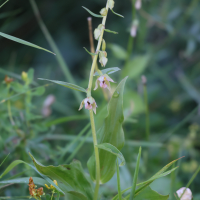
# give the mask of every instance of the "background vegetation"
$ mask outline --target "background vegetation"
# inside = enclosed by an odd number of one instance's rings
[[[185,156],[178,163],[179,167],[177,171],[166,177],[157,180],[152,184],[152,188],[163,194],[172,194],[181,187],[185,186],[198,167],[200,158],[200,111],[198,107],[200,103],[200,22],[200,5],[198,0],[179,0],[175,1],[169,0],[144,0],[140,11],[133,13],[131,0],[117,1],[115,10],[125,16],[124,20],[114,15],[109,16],[107,26],[112,30],[117,31],[119,35],[107,34],[109,62],[107,67],[119,67],[121,71],[111,76],[117,82],[128,75],[124,98],[125,119],[124,128],[126,139],[126,144],[122,151],[127,163],[121,170],[122,190],[131,185],[139,145],[143,147],[142,162],[140,166],[140,172],[139,181],[148,178],[160,168],[178,157]],[[34,156],[45,165],[51,164],[56,165],[63,163],[68,163],[74,158],[80,160],[86,170],[86,163],[93,149],[92,141],[88,126],[79,138],[75,141],[76,137],[89,122],[89,118],[86,112],[82,111],[80,117],[78,110],[79,105],[82,98],[78,97],[68,89],[52,85],[41,87],[45,82],[40,81],[36,78],[46,78],[56,80],[69,81],[69,70],[77,84],[86,87],[88,74],[90,69],[91,59],[82,47],[90,48],[87,21],[88,13],[80,6],[85,6],[97,14],[105,3],[101,0],[90,0],[62,1],[45,0],[36,2],[40,11],[41,16],[66,62],[66,66],[62,67],[55,56],[46,52],[27,47],[0,37],[0,81],[0,162],[11,152],[5,163],[0,168],[0,172],[3,172],[7,165],[17,158],[31,163],[27,152],[31,151]],[[53,51],[40,28],[36,19],[29,1],[9,1],[0,11],[0,31],[33,43]],[[8,187],[0,186],[0,196],[24,196],[28,194],[28,186],[24,184],[16,184]],[[145,75],[147,79],[147,87],[149,107],[150,131],[149,140],[146,134],[145,107],[141,75]],[[110,199],[117,191],[116,176],[100,189],[105,199]],[[133,39],[133,48],[129,57],[127,51],[131,25],[133,18],[139,20],[138,32],[137,37]],[[34,172],[21,164],[7,176],[32,176]],[[54,95],[55,101],[51,107],[51,114],[45,117],[41,112],[44,108],[43,103],[48,95]],[[200,176],[199,174],[190,186],[195,200],[200,198]],[[33,80],[29,85],[25,85],[21,78],[22,71],[29,71],[29,77]],[[14,79],[9,94],[4,81],[5,74]],[[101,90],[94,95],[97,102],[104,102],[104,106],[109,95],[102,96]],[[97,126],[102,122],[102,114],[96,117]],[[98,19],[93,19],[93,29],[99,24]],[[13,125],[9,113],[9,103],[15,125]],[[2,100],[21,93],[21,94],[2,103]],[[27,93],[24,92],[36,87],[40,87]],[[23,116],[29,111],[29,119]]]

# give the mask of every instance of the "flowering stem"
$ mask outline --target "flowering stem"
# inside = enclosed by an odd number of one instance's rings
[[[95,126],[94,119],[93,110],[91,110],[93,109],[89,110],[90,115],[90,119],[91,123],[92,133],[93,139],[94,149],[96,164],[96,185],[95,187],[94,198],[92,199],[97,200],[98,198],[98,194],[100,182],[100,167],[99,154],[98,147],[96,147],[97,144],[97,140]]]
[[[94,72],[98,56],[99,55],[95,55],[93,59],[92,67],[91,68],[89,81],[88,88],[88,96],[91,96],[92,85],[93,81]],[[98,43],[96,50],[96,52],[99,52],[101,45],[103,37],[104,31],[105,30],[103,30],[99,38]],[[107,14],[104,18],[103,16],[102,25],[105,26],[106,21],[107,17]],[[106,9],[108,10],[108,3],[107,1]]]
[[[97,146],[96,148],[97,143],[98,145],[97,140],[95,126],[94,119],[93,110],[89,110],[90,116],[91,126],[93,139],[94,149],[96,165],[96,184],[95,189],[94,196],[93,200],[97,200],[98,199],[98,195],[100,182],[100,170],[99,153]],[[98,55],[95,55],[93,59],[92,65],[91,68],[89,80],[87,92],[87,97],[90,97],[91,95],[92,86],[94,73],[97,61]],[[104,31],[105,30],[103,30],[99,38],[97,48],[96,47],[96,52],[99,52],[101,45],[103,37]],[[102,25],[105,26],[106,21],[107,17],[107,16],[108,15],[104,16],[102,21]],[[107,11],[109,9],[108,4],[108,0],[107,2],[106,7]]]

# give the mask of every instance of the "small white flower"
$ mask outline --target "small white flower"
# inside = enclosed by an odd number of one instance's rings
[[[135,4],[135,8],[138,10],[141,8],[142,4],[142,0],[136,0]]]
[[[109,88],[107,89],[111,90],[110,87],[110,82],[115,82],[106,74],[105,74],[101,76],[96,80],[94,91],[95,90],[99,87],[97,86],[100,85],[100,87],[105,88]]]
[[[181,197],[181,198],[180,200],[192,200],[193,196],[192,198],[192,193],[190,189],[188,188],[183,187],[178,190],[176,192],[179,198]],[[181,196],[183,194],[182,198]],[[183,193],[184,191],[184,194]]]
[[[85,109],[91,110],[91,108],[96,115],[96,109],[97,105],[94,99],[95,98],[90,97],[88,97],[84,99],[81,103],[79,109],[80,111],[83,107],[83,105],[85,105]]]

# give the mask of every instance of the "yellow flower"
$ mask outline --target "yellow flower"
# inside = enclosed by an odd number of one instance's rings
[[[45,186],[48,190],[49,189],[55,190],[56,189],[51,183],[50,188],[46,183]],[[52,181],[56,184],[55,185],[59,186],[58,185],[58,184],[56,180]]]

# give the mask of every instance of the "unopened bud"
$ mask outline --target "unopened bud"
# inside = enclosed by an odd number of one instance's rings
[[[105,51],[106,49],[106,43],[104,39],[103,38],[102,45],[102,51]]]
[[[101,24],[95,29],[94,34],[94,36],[96,40],[98,40],[101,34],[103,29],[104,29],[104,25],[102,24]]]
[[[114,8],[114,4],[115,4],[114,0],[109,0],[108,5],[110,9],[113,9]]]
[[[135,4],[135,8],[138,10],[141,8],[142,4],[142,0],[136,0]]]
[[[130,34],[132,37],[136,37],[137,33],[138,24],[139,24],[138,20],[134,20],[132,23],[131,30],[130,29]]]
[[[28,76],[26,72],[23,71],[21,77],[24,82],[26,82],[28,80]]]
[[[107,10],[106,8],[102,8],[100,12],[100,13],[102,16],[106,16],[108,11]]]

